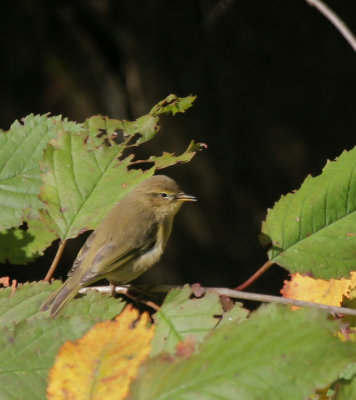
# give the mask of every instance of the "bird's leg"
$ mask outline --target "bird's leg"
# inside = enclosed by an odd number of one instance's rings
[[[142,303],[158,312],[161,309],[158,305],[153,302],[149,300],[144,300],[142,297],[143,294],[141,290],[140,290],[136,287],[135,287],[130,286],[124,295],[135,302],[136,303]],[[110,284],[111,292],[111,296],[115,298],[116,294],[115,290],[117,285],[113,282],[109,282]],[[132,293],[132,292],[136,290],[136,293]],[[130,294],[130,290],[131,288],[131,292]]]
[[[110,282],[109,281],[111,290],[111,295],[112,297],[116,297],[116,293],[115,288],[116,290],[116,285],[114,283]]]
[[[137,303],[141,303],[153,309],[157,312],[160,310],[160,307],[156,304],[153,301],[144,299],[146,293],[140,288],[131,286],[125,296],[133,300]]]

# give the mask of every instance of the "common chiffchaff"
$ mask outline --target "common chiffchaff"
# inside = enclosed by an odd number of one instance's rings
[[[183,193],[174,180],[166,176],[158,175],[149,178],[138,185],[131,192],[118,202],[101,223],[90,235],[78,254],[67,279],[60,288],[51,295],[41,306],[41,311],[50,309],[51,316],[57,315],[64,305],[76,295],[80,288],[84,287],[104,278],[113,284],[125,284],[136,278],[158,261],[163,252],[171,232],[174,217],[184,201],[196,201],[195,197]]]

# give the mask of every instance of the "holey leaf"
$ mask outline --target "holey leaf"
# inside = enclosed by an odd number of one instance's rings
[[[41,214],[43,218],[62,240],[74,237],[86,230],[95,229],[112,207],[137,184],[154,174],[155,170],[180,162],[188,162],[203,145],[191,143],[188,148],[182,155],[166,154],[149,161],[151,168],[145,171],[138,169],[128,169],[133,165],[138,163],[132,154],[127,155],[126,150],[149,140],[158,132],[159,112],[174,112],[178,106],[173,104],[182,101],[185,105],[179,108],[184,111],[187,107],[187,98],[181,99],[174,96],[176,102],[171,103],[172,111],[167,104],[164,110],[155,110],[155,114],[147,114],[132,122],[115,120],[100,116],[89,118],[84,125],[85,130],[79,135],[71,135],[64,132],[59,134],[51,142],[44,153],[43,172],[42,176],[44,183],[40,197],[46,205],[46,210]],[[190,103],[195,99],[191,98]]]
[[[144,172],[137,170],[128,171],[127,168],[130,164],[131,156],[121,162],[116,158],[121,155],[121,149],[114,146],[109,147],[105,146],[94,150],[88,149],[81,136],[64,133],[57,136],[56,140],[49,145],[44,155],[44,173],[42,177],[44,184],[41,190],[40,197],[46,205],[46,209],[42,211],[42,217],[55,231],[62,240],[74,237],[86,230],[94,229],[117,201],[141,181],[152,175],[154,168]]]
[[[20,264],[24,265],[38,257],[43,255],[44,251],[57,237],[54,232],[50,231],[40,220],[33,220],[27,221],[28,229],[26,230],[19,228],[11,228],[4,231],[0,231],[0,263],[4,263],[7,261],[12,264]]]
[[[194,338],[194,343],[198,344],[203,341],[207,334],[215,328],[230,322],[236,324],[242,322],[247,317],[248,311],[244,309],[238,303],[230,309],[230,312],[224,312],[219,296],[216,293],[210,292],[199,298],[191,298],[193,292],[190,287],[186,286],[182,289],[173,289],[167,295],[161,308],[153,317],[156,323],[156,329],[154,338],[152,342],[152,350],[151,355],[156,355],[164,351],[170,353],[174,353],[179,342],[190,338]]]
[[[308,176],[299,190],[294,193],[282,197],[268,212],[266,220],[262,226],[262,231],[273,242],[269,254],[270,260],[282,266],[292,272],[308,273],[317,278],[348,277],[350,272],[356,268],[356,147],[348,152],[343,152],[337,160],[327,163],[320,176],[314,177]]]
[[[58,131],[78,132],[83,128],[79,125],[61,118],[60,116],[52,117],[45,115],[39,116],[29,115],[20,122],[14,122],[8,132],[0,131],[0,231],[9,228],[20,225],[23,220],[25,210],[31,210],[31,214],[35,214],[35,210],[41,208],[43,205],[38,198],[41,185],[39,161],[41,160],[44,149],[49,141],[55,136]]]

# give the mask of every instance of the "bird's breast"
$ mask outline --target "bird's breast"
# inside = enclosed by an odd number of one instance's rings
[[[171,232],[173,217],[165,219],[162,224],[162,222],[158,224],[158,226],[155,238],[151,246],[128,262],[122,265],[108,274],[106,276],[109,281],[123,284],[132,281],[146,271],[156,263],[158,262],[163,252]]]
[[[156,263],[158,262],[164,250],[166,242],[167,241],[165,237],[166,235],[165,228],[164,224],[160,224],[158,229],[156,239],[153,246],[139,257],[134,264],[133,268],[135,272],[140,274],[144,272]]]

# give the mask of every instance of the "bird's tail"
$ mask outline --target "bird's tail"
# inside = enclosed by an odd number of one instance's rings
[[[73,282],[71,282],[71,279],[68,279],[62,286],[49,296],[41,306],[40,311],[50,310],[50,315],[53,317],[57,316],[60,311],[64,305],[74,297],[77,293],[79,289],[78,285],[73,285]]]

